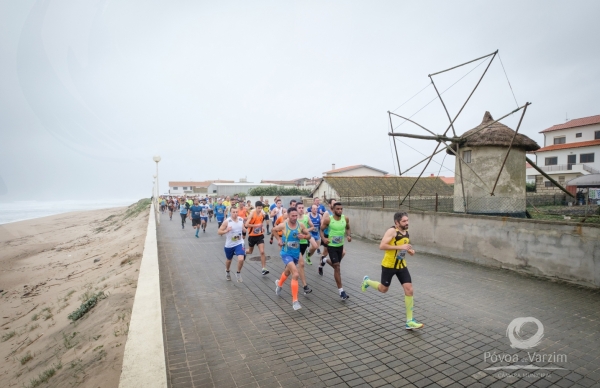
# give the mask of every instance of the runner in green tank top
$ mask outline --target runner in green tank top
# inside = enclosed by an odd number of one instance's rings
[[[325,215],[321,224],[321,237],[324,244],[328,246],[329,259],[326,259],[326,263],[333,267],[334,271],[334,276],[340,297],[344,301],[350,298],[343,289],[342,285],[340,264],[344,254],[344,237],[346,237],[348,242],[351,242],[351,232],[349,218],[343,214],[343,205],[339,202],[335,202],[332,207],[333,215]],[[324,230],[329,229],[328,237],[325,237]]]

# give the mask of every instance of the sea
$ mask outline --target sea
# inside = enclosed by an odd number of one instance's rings
[[[106,200],[69,200],[47,201],[39,201],[35,200],[27,201],[0,202],[0,224],[5,224],[13,222],[28,220],[43,217],[64,213],[79,211],[93,210],[118,207],[127,206],[137,202],[140,199],[108,199]]]

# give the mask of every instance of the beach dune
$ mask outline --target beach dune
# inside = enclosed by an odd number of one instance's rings
[[[70,386],[93,387],[118,387],[124,350],[146,233],[149,213],[149,200],[142,200],[128,207],[68,213],[8,224],[0,225],[0,348],[3,361],[0,367],[0,387]]]

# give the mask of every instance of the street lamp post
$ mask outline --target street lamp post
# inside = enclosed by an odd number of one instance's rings
[[[159,155],[155,155],[154,157],[153,155],[153,159],[156,164],[156,174],[154,175],[156,182],[156,202],[155,206],[156,212],[157,218],[156,216],[157,224],[161,222],[160,221],[158,209],[158,198],[160,190],[159,189],[158,167],[158,165],[159,161],[160,163],[161,158]]]

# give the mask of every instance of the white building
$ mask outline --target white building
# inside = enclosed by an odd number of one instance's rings
[[[169,190],[168,195],[180,196],[184,195],[193,196],[200,194],[206,194],[208,186],[213,183],[232,183],[235,181],[221,180],[214,181],[169,181]]]
[[[388,172],[375,168],[365,165],[355,165],[336,169],[334,164],[332,164],[332,170],[327,171],[322,173],[324,177],[328,177],[353,176],[383,176],[388,175]]]
[[[600,172],[600,115],[571,120],[563,124],[555,125],[540,132],[544,135],[544,146],[536,151],[536,164],[545,172],[562,185],[579,176]],[[526,174],[529,182],[535,179],[537,192],[552,191],[559,190],[548,180],[532,167],[528,166]]]

